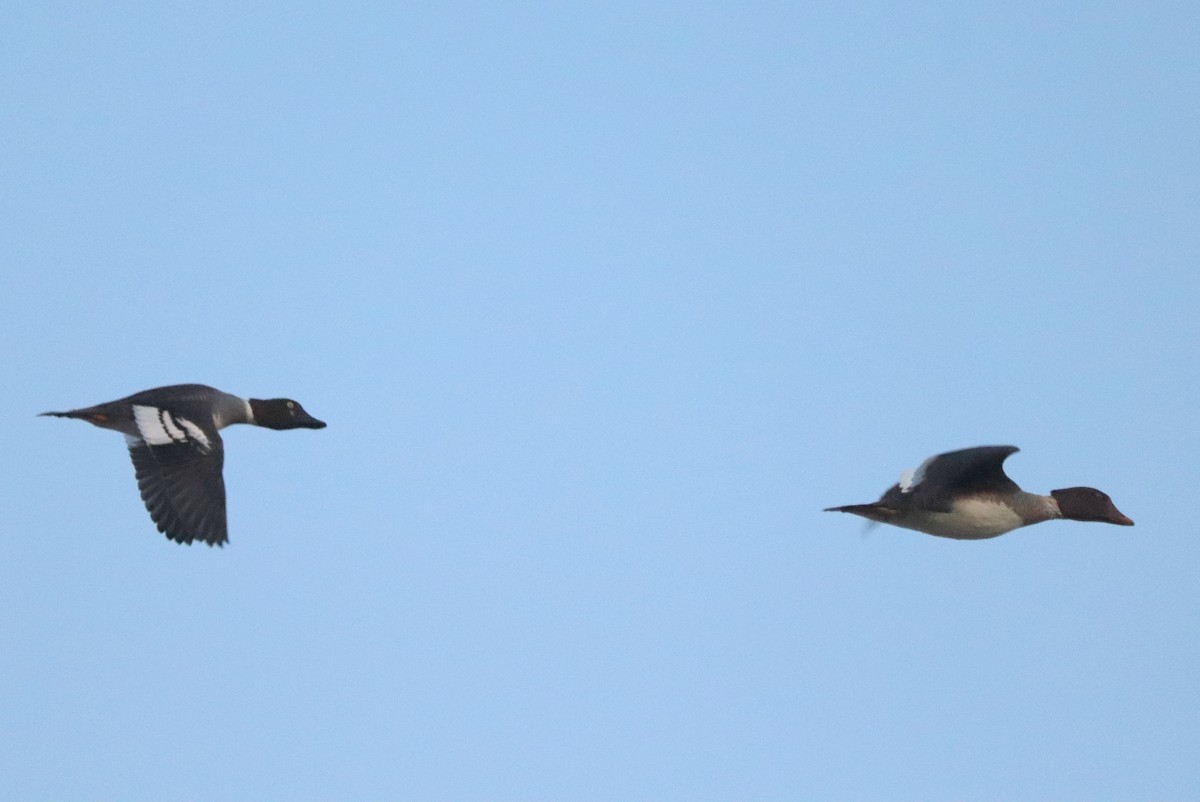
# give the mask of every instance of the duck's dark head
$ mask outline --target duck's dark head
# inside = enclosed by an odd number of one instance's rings
[[[1063,518],[1072,520],[1107,523],[1126,526],[1131,526],[1135,523],[1117,509],[1108,495],[1096,489],[1088,487],[1074,487],[1051,491],[1051,495],[1057,503]]]
[[[256,425],[279,430],[299,428],[321,429],[327,424],[308,414],[298,402],[290,399],[249,399]]]

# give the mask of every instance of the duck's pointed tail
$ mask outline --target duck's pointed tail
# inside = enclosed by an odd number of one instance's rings
[[[109,415],[103,412],[99,412],[96,408],[87,408],[83,409],[64,411],[49,411],[41,413],[37,416],[47,416],[85,420],[98,426],[104,427],[109,421]]]
[[[888,523],[896,516],[896,510],[877,503],[846,505],[827,508],[823,511],[830,511],[843,512],[858,515],[874,522],[881,523]]]

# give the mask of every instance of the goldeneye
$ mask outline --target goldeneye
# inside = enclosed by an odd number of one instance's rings
[[[961,539],[982,539],[994,537],[1023,526],[1058,518],[1133,526],[1134,522],[1118,511],[1108,495],[1091,487],[1075,487],[1052,491],[1047,497],[1025,492],[1004,473],[1003,460],[1020,449],[1013,446],[983,446],[944,453],[927,459],[914,471],[905,471],[898,482],[875,503],[832,507],[825,510],[852,513],[869,519],[942,537]]]
[[[207,542],[209,546],[227,543],[226,499],[222,470],[224,455],[219,430],[234,423],[247,423],[272,429],[323,428],[327,425],[308,414],[299,403],[289,399],[244,399],[198,383],[154,388],[118,400],[72,411],[40,413],[49,416],[83,419],[99,427],[120,431],[125,435],[142,498],[158,530],[177,543]]]

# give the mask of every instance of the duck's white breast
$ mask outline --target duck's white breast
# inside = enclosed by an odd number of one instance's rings
[[[994,537],[1025,525],[1025,521],[1013,509],[1002,503],[986,499],[961,499],[953,503],[951,512],[935,512],[923,511],[914,513],[903,524],[897,521],[896,525],[941,537],[961,539],[982,539]]]

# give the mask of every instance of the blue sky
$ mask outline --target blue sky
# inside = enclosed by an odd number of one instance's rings
[[[0,9],[0,180],[0,314],[6,483],[0,558],[0,798],[69,800],[1184,799],[1199,797],[1200,541],[1190,509],[1198,455],[1200,248],[1200,11],[1192,4],[747,4],[133,5],[44,3]],[[121,438],[77,422],[34,417],[177,382],[204,382],[244,396],[293,396],[330,426],[319,432],[226,431],[230,547],[179,547],[158,534],[141,504]],[[984,542],[952,542],[820,512],[824,506],[872,500],[906,468],[941,450],[988,443],[1020,445],[1008,472],[1029,491],[1086,483],[1108,491],[1136,528],[1052,522]]]

